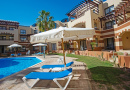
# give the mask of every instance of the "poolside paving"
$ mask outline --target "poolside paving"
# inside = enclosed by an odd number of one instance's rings
[[[58,64],[57,61],[58,58],[62,56],[54,55],[46,55],[46,57],[44,60],[43,56],[35,56],[38,58],[44,61],[36,65],[19,72],[14,74],[10,76],[0,80],[0,90],[62,90],[51,80],[41,80],[36,83],[32,89],[28,88],[23,81],[22,78],[23,77],[29,73],[32,72],[43,72],[40,70],[40,66],[47,64]],[[73,71],[73,75],[74,75],[69,84],[66,90],[92,90],[90,82],[88,78],[88,75],[86,71],[87,69],[86,70],[86,65],[84,63],[75,61],[76,59],[77,58],[67,57],[66,56],[66,61],[67,63],[73,60],[74,62]],[[59,81],[62,86],[64,86],[66,82],[66,80],[63,80]],[[28,80],[28,82],[31,86],[33,84],[34,80]],[[48,70],[46,69],[43,71],[47,72]],[[27,56],[30,57],[35,57],[33,56]]]

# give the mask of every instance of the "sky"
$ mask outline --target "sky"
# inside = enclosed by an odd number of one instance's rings
[[[38,18],[39,14],[39,12],[42,10],[46,10],[44,11],[50,12],[50,16],[52,16],[55,18],[52,20],[56,21],[57,20],[61,21],[62,19],[67,18],[67,15],[64,15],[69,11],[73,8],[73,7],[77,5],[82,1],[84,0],[0,0],[0,19],[2,20],[6,20],[17,21],[21,24],[19,25],[29,26],[35,23],[36,22],[36,18]]]

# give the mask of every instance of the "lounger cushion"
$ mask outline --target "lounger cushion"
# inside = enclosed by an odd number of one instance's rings
[[[25,76],[27,79],[38,79],[38,78],[42,80],[52,80],[56,78],[62,78],[69,75],[72,71],[72,68],[59,72],[32,72]]]
[[[61,67],[62,68],[66,66],[63,64],[59,65],[44,65],[40,68],[46,69],[49,68]],[[68,63],[67,62],[66,67],[67,67],[71,66],[74,62],[73,61]]]

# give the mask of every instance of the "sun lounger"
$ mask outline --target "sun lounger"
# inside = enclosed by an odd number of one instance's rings
[[[39,52],[37,53],[31,55],[42,55],[44,53]]]
[[[48,69],[52,70],[54,68],[64,68],[66,66],[63,64],[59,64],[61,65],[44,65],[41,67],[39,68],[42,69]],[[73,61],[68,63],[67,62],[66,67],[71,67],[74,62]]]
[[[21,56],[21,53],[18,53],[17,56]]]
[[[11,54],[12,57],[16,56],[14,55],[16,54]]]
[[[63,90],[65,90],[67,87],[72,77],[72,68],[59,72],[32,72],[27,75],[26,76],[22,78],[26,85],[30,88],[31,88],[40,80],[52,80]],[[68,80],[64,87],[63,87],[59,84],[57,80],[63,80],[67,78]],[[36,79],[36,83],[35,81],[34,84],[31,86],[30,87],[26,80],[27,79]]]

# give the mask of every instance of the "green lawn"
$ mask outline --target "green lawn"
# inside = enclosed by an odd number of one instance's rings
[[[119,86],[115,88],[121,88],[120,85],[121,84],[122,86],[123,82],[122,80],[119,76],[122,74],[124,74],[126,73],[118,68],[113,67],[113,63],[111,63],[108,61],[102,61],[99,59],[95,57],[91,57],[79,55],[69,54],[67,54],[68,57],[72,57],[79,58],[75,61],[78,61],[86,63],[87,66],[91,73],[91,78],[96,82],[101,84],[105,84],[106,85],[108,89],[112,87],[109,86],[116,85],[114,86],[118,85]],[[57,55],[61,55],[63,54],[59,54]]]

